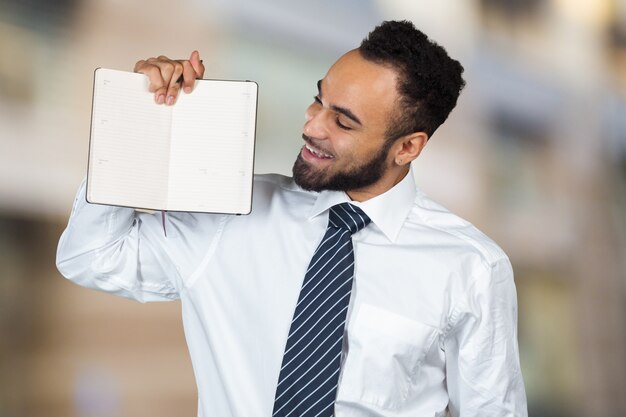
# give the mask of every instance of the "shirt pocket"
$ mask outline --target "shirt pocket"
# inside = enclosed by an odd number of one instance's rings
[[[341,399],[372,404],[382,409],[390,410],[399,409],[414,392],[421,367],[427,352],[438,334],[438,329],[433,327],[372,305],[362,304],[358,310],[348,329],[349,350],[344,363],[341,382],[338,395]]]

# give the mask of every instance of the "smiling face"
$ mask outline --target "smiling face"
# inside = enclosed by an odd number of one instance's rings
[[[293,172],[296,183],[305,189],[319,191],[326,189],[346,191],[353,199],[366,199],[384,192],[399,181],[408,168],[398,170],[390,151],[394,143],[386,139],[386,133],[396,111],[399,98],[396,87],[397,75],[393,69],[365,60],[356,49],[341,57],[330,69],[325,77],[318,84],[318,94],[307,110],[303,136],[305,143],[294,165]]]

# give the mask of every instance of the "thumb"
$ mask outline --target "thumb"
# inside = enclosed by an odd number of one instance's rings
[[[191,53],[189,60],[194,70],[198,76],[198,79],[202,77],[204,73],[204,66],[201,59],[200,58],[199,51],[195,50]]]

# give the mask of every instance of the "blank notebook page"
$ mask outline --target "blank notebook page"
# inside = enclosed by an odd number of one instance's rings
[[[181,93],[175,106],[156,105],[153,93],[149,92],[145,75],[122,71],[98,69],[95,75],[89,162],[87,198],[89,202],[151,209],[230,213],[249,213],[251,204],[254,148],[256,120],[257,86],[254,82],[237,81],[198,80],[192,94]]]

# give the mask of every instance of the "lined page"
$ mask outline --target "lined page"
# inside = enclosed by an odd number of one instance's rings
[[[251,205],[254,147],[256,118],[257,86],[255,82],[208,80],[199,80],[192,94],[182,94],[173,108],[172,125],[172,139],[170,151],[169,205],[168,210],[205,211],[228,213],[249,213]]]
[[[87,198],[89,202],[151,209],[162,209],[166,206],[167,195],[172,107],[155,104],[153,94],[148,91],[148,78],[141,74],[100,68],[95,73],[88,178]]]

